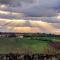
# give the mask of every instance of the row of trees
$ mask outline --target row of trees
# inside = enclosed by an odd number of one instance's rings
[[[0,35],[8,35],[8,37],[14,37],[18,36],[31,37],[60,37],[60,35],[51,34],[41,33],[0,33]],[[18,35],[17,36],[17,34],[18,34]]]
[[[25,37],[60,37],[60,35],[51,34],[41,33],[27,33],[29,34],[24,34]]]

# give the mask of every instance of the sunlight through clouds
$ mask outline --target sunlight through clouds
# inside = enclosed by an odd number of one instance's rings
[[[56,29],[54,26],[46,22],[40,21],[35,21],[29,20],[29,23],[31,23],[31,27],[29,24],[27,27],[26,22],[28,20],[0,20],[0,29],[3,30],[11,32],[33,32],[37,33],[38,32],[43,32],[41,31],[45,32],[43,31],[48,31],[49,33],[58,34],[60,33],[60,30],[59,32],[60,29]],[[3,23],[3,24],[2,25],[2,23]]]
[[[6,8],[8,6],[4,5],[0,5],[0,8]]]
[[[60,0],[44,0],[46,1],[42,0],[3,0],[5,1],[1,0],[0,1],[0,32],[20,32],[18,33],[23,32],[28,32],[32,33],[30,32],[38,33],[36,32],[49,33],[56,34],[60,34]]]
[[[0,14],[5,14],[7,15],[11,12],[1,11],[0,9]]]
[[[60,13],[58,13],[57,18],[58,19],[60,19]]]

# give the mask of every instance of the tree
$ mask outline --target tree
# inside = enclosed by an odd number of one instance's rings
[[[16,34],[12,33],[8,35],[10,36],[8,37],[16,37]]]

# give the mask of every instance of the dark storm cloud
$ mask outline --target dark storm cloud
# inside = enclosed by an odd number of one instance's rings
[[[0,0],[0,4],[10,4],[11,0]]]
[[[0,3],[3,4],[10,4],[10,10],[18,12],[22,13],[20,12],[24,13],[25,17],[38,17],[45,16],[50,17],[58,15],[56,14],[60,12],[60,0],[0,0]],[[9,7],[6,9],[9,10]],[[14,10],[14,8],[15,8],[15,9]]]
[[[4,4],[8,3],[8,5],[11,1],[10,8],[9,7],[6,9],[4,10],[8,10],[12,11],[10,10],[17,12],[24,13],[25,17],[39,17],[43,16],[50,17],[58,15],[56,14],[60,12],[60,0],[44,0],[46,1],[42,0],[3,0],[5,1],[1,0],[0,0],[2,4],[3,3],[6,3]]]
[[[44,0],[46,1],[42,0],[14,0],[13,5],[17,7],[19,6],[18,10],[16,11],[20,10],[21,13],[22,11],[25,15],[26,16],[35,17],[48,16],[46,17],[56,16],[58,12],[59,14],[60,10],[60,0]]]
[[[50,17],[58,15],[57,14],[56,10],[47,8],[43,8],[39,6],[40,7],[34,7],[25,11],[24,14],[25,12],[25,16],[36,17],[44,17],[42,16],[46,17]]]
[[[60,23],[60,20],[54,17],[47,17],[45,18],[41,18],[39,19],[45,22],[52,23],[58,23],[56,24]]]
[[[51,17],[52,16],[56,16],[60,9],[60,3],[59,5],[60,1],[58,0],[44,0],[46,1],[42,0],[37,0],[37,3],[39,4],[34,5],[36,4],[32,5],[29,9],[24,10],[25,15],[28,16],[34,17],[47,16]]]

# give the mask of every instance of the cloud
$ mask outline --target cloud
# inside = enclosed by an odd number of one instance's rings
[[[0,0],[0,3],[3,4],[10,4],[11,0]]]
[[[12,10],[12,11],[20,12],[20,13],[22,12],[23,13],[25,14],[25,16],[30,16],[30,17],[41,17],[41,16],[49,16],[50,18],[51,16],[56,16],[60,9],[60,4],[59,3],[60,3],[60,0],[46,0],[44,1],[44,0],[11,0],[11,1],[10,0],[4,0],[5,1],[1,0],[2,1],[1,3],[3,2],[3,3],[6,3],[6,2],[11,2],[11,4],[10,4],[10,10]],[[9,4],[9,3],[8,4]],[[9,7],[8,7],[9,8]],[[9,10],[9,9],[8,10]]]
[[[42,32],[49,33],[60,34],[60,30],[59,32],[60,28],[60,14],[59,16],[60,12],[60,0],[44,0],[46,1],[42,0],[3,0],[5,1],[1,0],[0,1],[0,31],[12,32],[16,32],[14,31],[19,32],[34,32],[32,31],[37,32]],[[26,30],[27,29],[29,30]]]
[[[60,34],[60,30],[59,32],[60,28],[60,25],[59,27],[60,23],[59,25],[55,23],[54,24],[46,22],[40,21],[36,21],[28,20],[30,21],[24,20],[9,20],[5,19],[7,20],[4,19],[2,20],[0,20],[0,31],[2,32],[6,32],[4,31],[9,32],[40,32],[49,33],[56,34]],[[58,28],[56,27],[59,26]],[[2,25],[2,23],[3,23],[3,24]]]
[[[16,12],[21,13],[26,17],[43,17],[41,16],[46,17],[52,17],[57,16],[57,15],[60,11],[59,12],[60,8],[60,3],[59,5],[60,0],[44,0],[46,1],[42,0],[13,0],[9,1],[5,0],[4,2],[7,2],[5,1],[10,2],[12,3],[8,6],[6,4],[7,8],[1,9],[2,10],[9,11],[14,12],[12,11]],[[3,0],[1,0],[1,1],[2,1]]]
[[[23,14],[24,12],[25,16],[36,17],[47,16],[51,17],[52,16],[56,16],[59,11],[58,9],[60,9],[59,3],[60,1],[58,0],[44,0],[46,1],[42,0],[37,0],[37,1],[36,3],[35,0],[34,0],[34,2],[32,5],[30,5],[26,3],[22,4],[23,7],[24,5],[23,10]],[[27,5],[28,8],[26,8]]]
[[[49,23],[52,25],[57,29],[60,29],[60,23]]]

